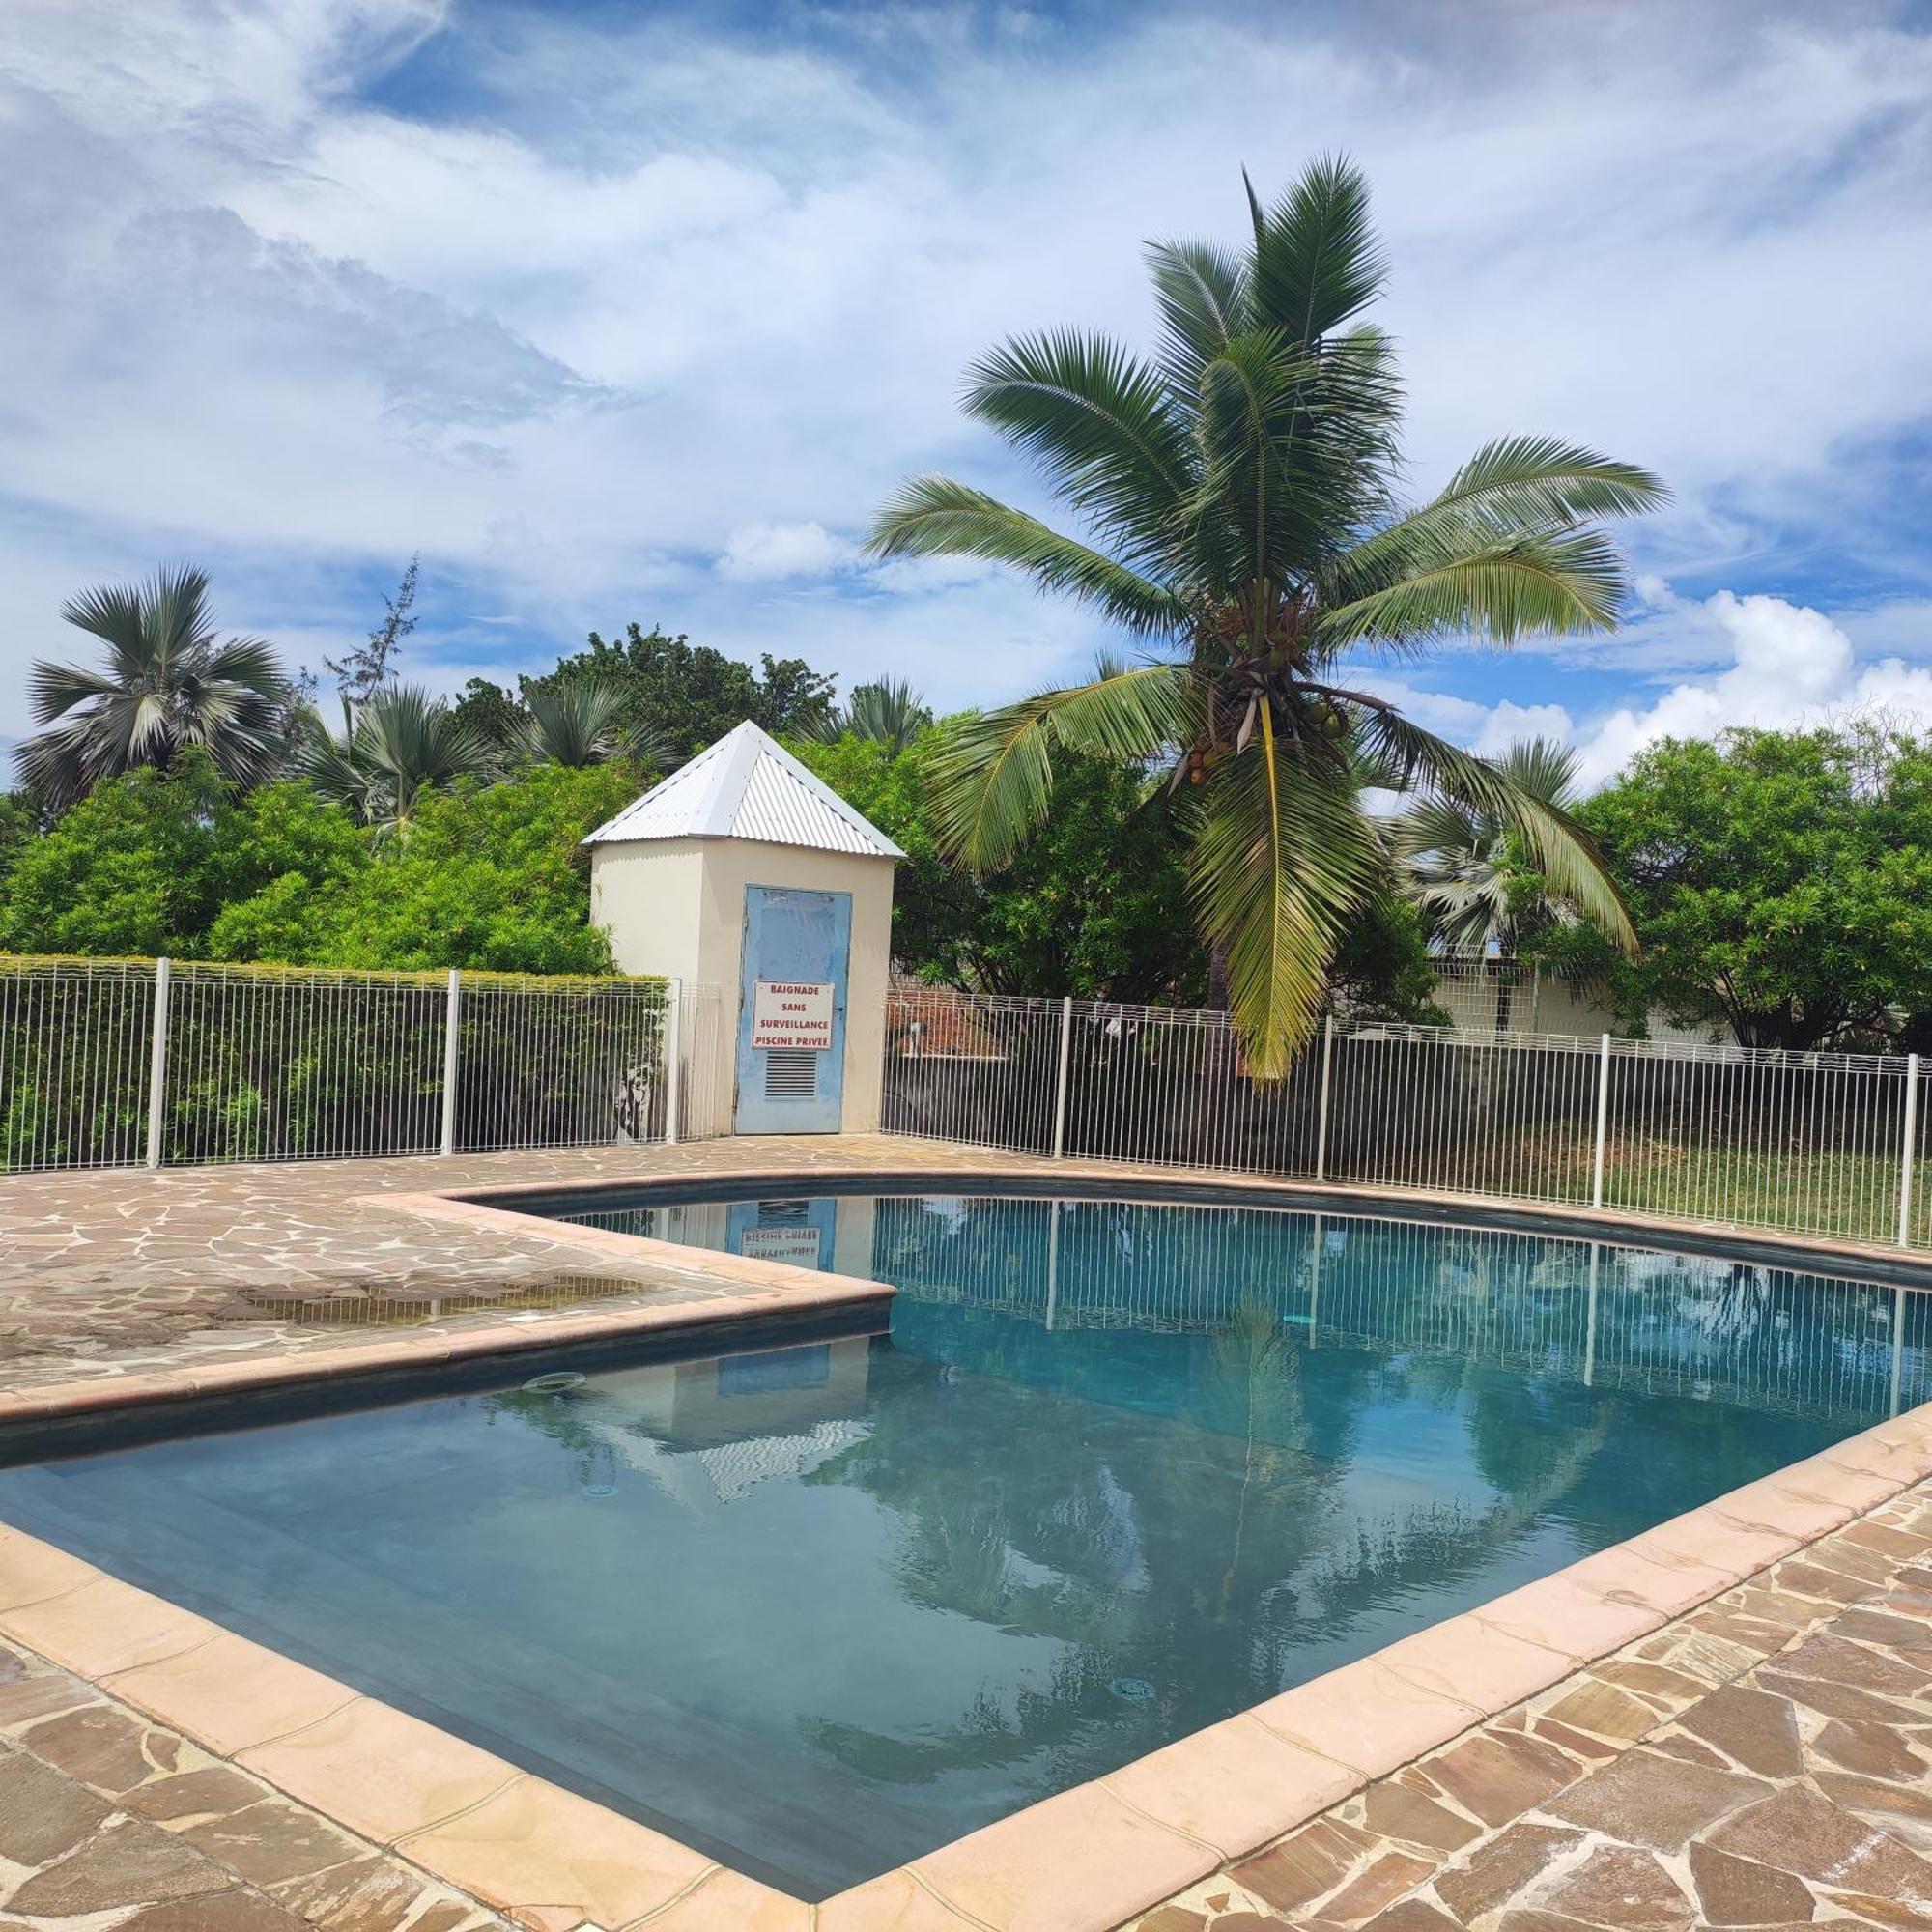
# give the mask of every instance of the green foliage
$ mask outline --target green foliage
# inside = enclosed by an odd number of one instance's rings
[[[748,718],[777,736],[805,730],[831,708],[836,679],[814,671],[801,660],[762,657],[757,670],[708,646],[693,646],[684,635],[669,636],[655,627],[648,633],[633,621],[621,639],[610,640],[590,632],[585,649],[561,660],[550,673],[520,677],[518,696],[483,678],[471,679],[456,708],[459,720],[484,733],[499,749],[514,744],[530,696],[587,682],[613,688],[624,695],[612,724],[670,765],[681,762]]]
[[[1574,820],[1492,766],[1418,728],[1376,696],[1339,683],[1346,655],[1371,648],[1406,655],[1460,634],[1504,646],[1527,635],[1613,628],[1625,589],[1620,562],[1596,521],[1651,508],[1664,493],[1645,470],[1548,438],[1512,438],[1481,449],[1430,504],[1398,511],[1400,395],[1389,340],[1360,317],[1386,279],[1361,174],[1345,160],[1321,160],[1269,208],[1249,194],[1252,239],[1238,256],[1206,243],[1158,243],[1147,251],[1162,324],[1155,360],[1071,330],[1009,340],[969,372],[965,409],[1035,460],[1088,537],[1070,537],[968,485],[933,475],[910,479],[877,515],[869,548],[876,556],[968,555],[1011,566],[1047,592],[1077,598],[1146,642],[1156,663],[1027,699],[962,726],[939,768],[936,830],[944,848],[973,869],[995,870],[1058,816],[1055,770],[1065,757],[1109,757],[1139,775],[1157,767],[1197,795],[1188,873],[1193,915],[1217,960],[1215,975],[1258,1072],[1280,1075],[1321,1010],[1335,951],[1387,881],[1380,836],[1362,810],[1359,771],[1375,760],[1399,787],[1451,800],[1506,827],[1557,894],[1626,949],[1632,933],[1620,899]]]
[[[544,974],[605,974],[613,970],[607,937],[588,923],[587,858],[578,847],[582,837],[637,796],[643,780],[634,766],[609,763],[584,768],[538,767],[515,781],[486,786],[470,782],[422,800],[408,838],[387,847],[321,910],[319,947],[302,963],[408,969],[468,967]]]
[[[171,774],[148,767],[101,783],[22,849],[6,879],[0,906],[0,947],[14,952],[87,954],[151,954],[188,950],[205,930],[215,902],[211,875],[222,838],[224,785],[205,755],[178,756]]]
[[[0,794],[0,891],[17,860],[39,829],[38,816],[29,798],[23,793]]]
[[[805,737],[830,743],[849,734],[857,738],[879,741],[895,753],[907,750],[934,721],[932,712],[905,680],[882,679],[855,685],[845,705],[835,711],[827,711],[802,727]]]
[[[394,969],[460,967],[535,973],[610,973],[609,943],[588,924],[587,865],[578,841],[638,793],[644,776],[629,765],[535,768],[511,783],[466,781],[453,791],[420,796],[408,838],[383,839],[299,781],[283,781],[239,794],[223,784],[206,758],[186,755],[170,774],[142,770],[103,784],[26,845],[0,883],[0,949],[17,952],[149,955]]]
[[[1733,731],[1718,744],[1669,741],[1649,749],[1580,812],[1627,887],[1643,955],[1615,976],[1622,1003],[1634,1011],[1657,1006],[1680,1023],[1721,1021],[1742,1044],[1805,1049],[1827,1044],[1916,1046],[1932,1013],[1932,739],[1861,723],[1806,732]],[[1559,963],[1586,967],[1592,962],[1559,956],[1587,949],[1587,942],[1567,934],[1546,952]]]
[[[1186,832],[1168,800],[1142,807],[1138,780],[1117,762],[1092,757],[1064,759],[1053,780],[1053,808],[1046,826],[1000,873],[979,878],[954,869],[941,854],[930,800],[930,774],[947,757],[947,729],[927,728],[907,751],[895,754],[889,743],[848,734],[830,743],[797,742],[791,747],[803,762],[907,851],[895,880],[894,946],[900,965],[923,978],[1005,992],[1198,1004],[1206,985],[1206,956],[1186,912]]]

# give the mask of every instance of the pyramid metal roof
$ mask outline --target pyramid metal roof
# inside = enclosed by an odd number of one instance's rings
[[[749,719],[586,837],[585,844],[694,838],[733,838],[843,853],[899,859],[905,853]]]

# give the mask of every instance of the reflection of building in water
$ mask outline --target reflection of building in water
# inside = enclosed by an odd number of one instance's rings
[[[1245,1309],[1264,1306],[1311,1345],[1447,1355],[1596,1386],[1677,1393],[1803,1413],[1870,1418],[1931,1395],[1932,1295],[1724,1260],[1501,1231],[1249,1208],[1198,1208],[1114,1202],[895,1199],[881,1202],[875,1273],[922,1299],[993,1307],[1059,1328],[1142,1328],[1184,1333],[1217,1331]]]
[[[873,1279],[875,1199],[857,1196],[781,1197],[748,1201],[633,1206],[582,1210],[560,1217],[579,1224],[807,1268]]]
[[[738,1500],[768,1480],[802,1476],[867,1435],[865,1414],[871,1340],[862,1336],[692,1362],[663,1363],[599,1374],[592,1393],[570,1404],[571,1418],[585,1438],[697,1514]]]

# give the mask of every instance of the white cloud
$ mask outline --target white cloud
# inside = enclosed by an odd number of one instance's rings
[[[1371,172],[1397,273],[1388,316],[1406,354],[1418,490],[1491,434],[1547,428],[1652,464],[1678,488],[1682,507],[1636,537],[1648,568],[1680,571],[1802,531],[1855,552],[1905,497],[1885,440],[1922,420],[1932,384],[1932,41],[1881,7],[1562,10],[1369,8],[1354,15],[1133,9],[1077,31],[1043,14],[818,9],[799,29],[734,41],[696,14],[479,10],[403,0],[12,0],[0,74],[0,208],[11,270],[0,292],[0,464],[15,506],[0,529],[0,732],[17,728],[21,666],[58,640],[54,591],[185,554],[214,564],[223,611],[270,634],[338,623],[341,582],[388,572],[418,546],[440,587],[412,647],[453,678],[497,616],[559,641],[635,615],[749,649],[815,652],[849,678],[918,661],[941,704],[1003,697],[1091,653],[1098,627],[973,565],[853,566],[852,538],[905,473],[940,467],[1034,502],[1025,474],[954,407],[959,371],[991,341],[1025,327],[1086,323],[1144,340],[1151,319],[1137,252],[1148,234],[1240,231],[1239,165],[1266,189],[1322,148],[1352,149]],[[1662,607],[1597,660],[1705,678],[1726,637]],[[412,118],[361,88],[423,44],[448,99]],[[1544,729],[1554,711],[1519,689],[1520,717],[1463,716],[1469,736]]]
[[[1723,590],[1701,604],[1676,607],[1687,625],[1718,635],[1728,646],[1730,666],[1713,677],[1679,682],[1647,706],[1621,706],[1576,736],[1581,755],[1578,781],[1591,789],[1606,781],[1638,751],[1663,738],[1714,739],[1729,727],[1802,728],[1859,712],[1887,711],[1920,728],[1932,728],[1932,671],[1893,656],[1860,664],[1845,629],[1816,610],[1759,593],[1741,597]]]
[[[1542,738],[1567,742],[1575,728],[1570,713],[1560,704],[1520,705],[1509,699],[1492,707],[1470,748],[1483,756],[1499,756],[1520,741]]]
[[[810,577],[823,577],[848,563],[855,554],[854,546],[813,522],[748,526],[733,532],[714,566],[720,576],[737,582],[759,582]]]

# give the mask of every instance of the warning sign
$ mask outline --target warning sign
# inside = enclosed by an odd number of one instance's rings
[[[822,1268],[822,1245],[820,1230],[811,1226],[756,1227],[744,1229],[741,1238],[741,1253],[747,1258],[815,1269]]]
[[[753,1018],[752,1047],[758,1050],[777,1049],[827,1051],[831,1050],[835,986],[830,982],[796,982],[760,980],[755,983]]]

